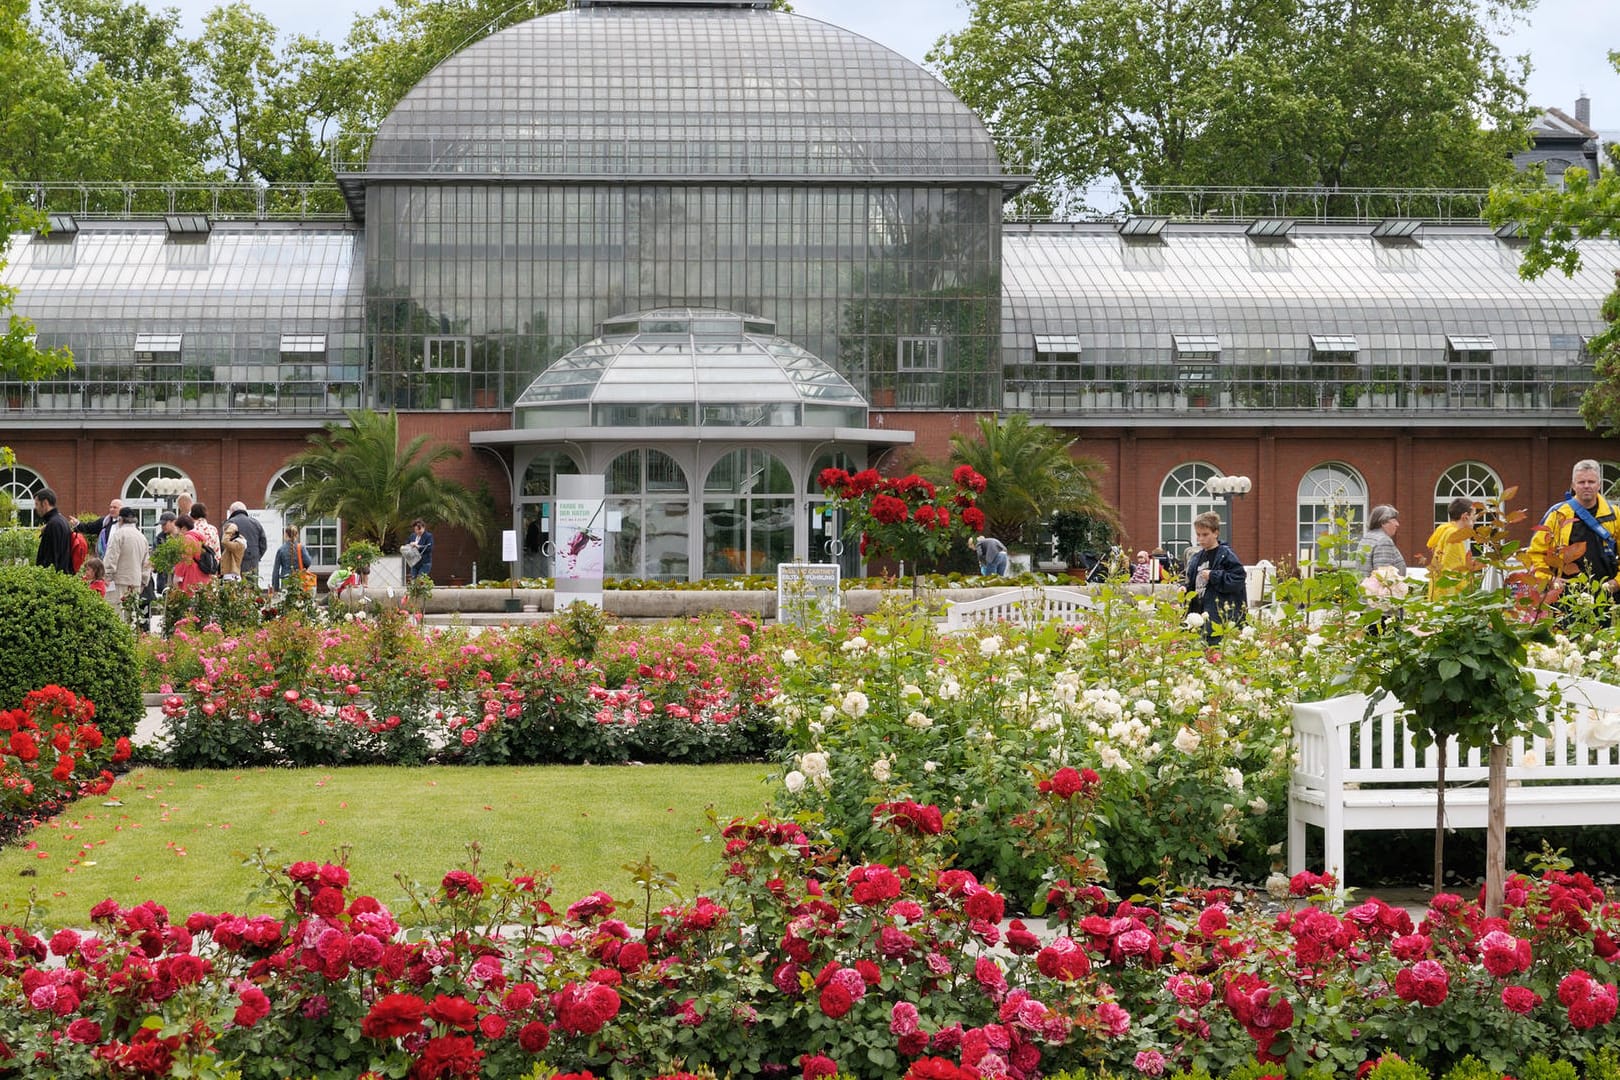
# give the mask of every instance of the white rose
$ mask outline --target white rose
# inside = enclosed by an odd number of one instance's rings
[[[806,753],[800,756],[798,763],[799,768],[809,781],[819,786],[823,785],[830,777],[830,772],[828,755],[823,752],[816,751]]]
[[[905,719],[906,724],[918,730],[924,730],[928,729],[932,726],[933,722],[930,717],[920,711],[913,710]]]
[[[1200,613],[1193,612],[1187,614],[1183,621],[1184,628],[1196,630],[1204,626],[1205,616]]]
[[[1223,778],[1226,786],[1235,791],[1242,791],[1244,786],[1244,777],[1242,771],[1235,767],[1230,767],[1223,770]]]
[[[1156,710],[1155,704],[1146,698],[1135,701],[1133,708],[1136,714],[1140,716],[1147,717],[1153,716]]]
[[[807,725],[807,730],[813,735],[818,737],[825,733],[825,725],[819,721],[813,721]]]
[[[924,694],[920,687],[914,684],[905,684],[902,688],[900,697],[904,700],[919,700],[923,698]]]
[[[856,653],[864,651],[869,647],[869,644],[863,636],[857,635],[843,643],[840,647],[841,651],[848,653]]]
[[[1173,742],[1175,748],[1185,754],[1191,754],[1197,750],[1201,742],[1201,736],[1190,728],[1183,726],[1178,732]]]
[[[939,768],[939,763],[932,760],[926,760],[923,765],[923,771],[926,773],[933,773]]]
[[[1266,800],[1262,797],[1257,796],[1248,803],[1248,805],[1252,813],[1257,816],[1263,816],[1269,810],[1269,805]]]
[[[939,690],[939,697],[943,700],[954,700],[960,696],[961,690],[960,685],[953,679],[947,679],[941,683]]]
[[[1254,626],[1246,624],[1239,633],[1242,640],[1251,641],[1256,637],[1256,630]]]
[[[1131,767],[1118,750],[1111,746],[1105,745],[1098,748],[1098,759],[1103,768],[1122,772],[1129,771]]]
[[[982,657],[993,657],[999,652],[1002,646],[1002,638],[993,635],[979,640],[979,651]]]
[[[852,718],[858,719],[865,715],[869,707],[869,700],[865,694],[857,690],[852,690],[842,699],[841,708],[843,712]]]
[[[891,763],[887,757],[880,757],[873,762],[870,772],[874,780],[880,783],[887,783],[891,778]]]
[[[784,778],[784,785],[790,794],[799,794],[805,786],[806,778],[804,774],[796,769],[787,773]]]
[[[1275,900],[1286,900],[1290,895],[1290,881],[1289,877],[1279,872],[1273,872],[1266,878],[1265,889],[1269,897]]]
[[[784,664],[791,665],[797,663],[799,657],[795,650],[790,648],[782,650],[780,654],[780,658]]]
[[[835,707],[829,704],[824,706],[820,713],[820,718],[823,723],[830,721],[836,716],[837,711]]]
[[[1305,644],[1312,648],[1318,648],[1325,644],[1325,638],[1321,635],[1316,633],[1312,633],[1307,636]]]

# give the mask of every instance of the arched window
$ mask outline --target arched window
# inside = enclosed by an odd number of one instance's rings
[[[678,463],[668,455],[655,449],[634,449],[616,457],[606,471],[604,484],[608,511],[620,513],[620,531],[607,533],[604,573],[617,577],[687,580],[689,570],[688,527],[691,509],[686,476]]]
[[[551,450],[537,455],[526,468],[520,490],[519,504],[522,525],[519,574],[523,577],[543,578],[555,575],[550,542],[554,540],[552,533],[558,476],[579,474],[578,466],[570,455],[560,450]]]
[[[1610,461],[1601,461],[1601,491],[1604,499],[1612,504],[1620,494],[1620,462]]]
[[[1449,521],[1448,506],[1455,497],[1464,496],[1476,501],[1494,500],[1500,496],[1502,490],[1499,477],[1490,467],[1478,462],[1464,462],[1453,466],[1443,473],[1436,484],[1434,499],[1434,524],[1438,525]]]
[[[20,527],[35,527],[40,523],[35,514],[34,499],[36,493],[47,486],[42,475],[24,466],[16,465],[11,467],[0,469],[0,495],[9,498],[16,525]]]
[[[336,566],[341,548],[341,526],[336,518],[320,518],[300,525],[300,542],[304,547],[309,566],[323,569]],[[300,479],[303,472],[303,465],[280,470],[271,480],[266,489],[266,516],[275,515],[274,521],[264,521],[269,549],[268,557],[261,562],[262,578],[268,585],[274,554],[284,541],[282,533],[286,523],[275,503],[276,495]]]
[[[159,517],[164,510],[175,510],[175,498],[166,494],[161,495],[150,490],[152,482],[158,480],[181,480],[187,483],[191,492],[195,496],[195,486],[184,471],[176,467],[164,464],[153,464],[141,468],[128,478],[122,488],[121,496],[124,506],[133,506],[138,510],[140,527],[150,536],[155,532]]]
[[[774,573],[778,563],[792,560],[794,521],[794,488],[786,463],[765,451],[748,447],[728,453],[713,465],[704,484],[703,517],[704,540],[703,571],[705,576],[727,576]]]
[[[1166,477],[1161,486],[1159,501],[1159,543],[1178,560],[1193,542],[1192,521],[1201,513],[1215,511],[1223,517],[1223,536],[1230,534],[1225,501],[1210,495],[1206,487],[1207,481],[1224,474],[1202,461],[1180,465]]]
[[[1368,513],[1367,486],[1360,474],[1350,466],[1337,462],[1328,462],[1311,469],[1302,478],[1297,491],[1297,541],[1301,563],[1317,556],[1315,550],[1323,533],[1338,532],[1340,521],[1344,522],[1345,543],[1359,539],[1363,532]]]

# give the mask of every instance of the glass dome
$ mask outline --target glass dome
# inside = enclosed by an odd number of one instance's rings
[[[597,338],[565,354],[529,385],[514,404],[516,428],[606,427],[866,427],[868,405],[855,388],[824,361],[776,334],[771,320],[714,309],[666,308],[611,318],[600,325]]]
[[[510,177],[671,176],[825,176],[966,178],[1003,176],[994,144],[980,119],[924,68],[867,38],[806,17],[741,5],[594,3],[524,22],[481,40],[435,67],[394,109],[376,132],[365,171],[378,176],[495,175]]]

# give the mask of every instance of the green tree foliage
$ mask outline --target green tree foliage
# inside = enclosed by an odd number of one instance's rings
[[[1241,5],[1225,0],[971,0],[968,27],[937,42],[927,58],[957,94],[984,117],[1001,142],[1005,160],[1032,168],[1039,182],[1025,203],[1031,211],[1067,212],[1084,206],[1088,189],[1114,188],[1136,209],[1143,185],[1482,187],[1506,174],[1511,151],[1527,144],[1529,114],[1522,85],[1524,65],[1504,59],[1490,35],[1528,11],[1532,0],[1507,0],[1485,12],[1469,0],[1265,0]]]
[[[338,517],[350,531],[350,539],[370,541],[385,551],[391,551],[416,517],[465,529],[480,543],[488,527],[475,496],[461,485],[436,475],[440,464],[460,457],[460,451],[445,445],[429,448],[427,435],[419,435],[400,448],[397,414],[358,410],[347,413],[347,422],[331,422],[309,439],[310,447],[287,461],[285,466],[302,470],[302,478],[279,491],[272,501],[291,520],[311,520],[323,517]]]
[[[1562,191],[1549,186],[1539,170],[1518,176],[1492,190],[1486,213],[1494,227],[1516,222],[1525,245],[1518,272],[1529,281],[1555,269],[1572,276],[1581,266],[1579,241],[1602,238],[1620,238],[1620,172],[1612,163],[1593,176],[1578,168],[1565,172]],[[1596,382],[1583,397],[1580,411],[1588,427],[1606,436],[1620,435],[1620,272],[1616,272],[1616,289],[1607,296],[1599,309],[1607,327],[1586,342],[1586,353],[1593,358]],[[1608,60],[1620,72],[1620,51],[1610,51]]]
[[[143,712],[133,632],[112,607],[81,580],[55,571],[30,565],[0,567],[0,709],[16,708],[27,692],[55,683],[95,702],[97,724],[107,736],[131,736]]]
[[[12,310],[18,291],[14,286],[0,284],[0,318],[5,332],[0,337],[0,378],[27,381],[35,381],[71,368],[73,364],[71,355],[65,347],[43,351],[36,346],[33,323]],[[41,216],[20,205],[13,191],[0,181],[0,252],[6,251],[10,237],[14,232],[41,225]],[[5,257],[0,253],[0,268],[5,265]]]
[[[1099,459],[1074,454],[1074,440],[1047,426],[1034,424],[1022,413],[1013,413],[998,421],[995,417],[980,417],[975,435],[953,435],[950,463],[968,465],[985,477],[988,487],[976,503],[986,516],[986,533],[1002,539],[1030,539],[1033,525],[1057,511],[1070,511],[1107,522],[1117,530],[1119,514],[1099,493],[1096,477],[1106,468]]]
[[[169,181],[201,178],[203,168],[197,132],[185,116],[192,89],[177,34],[178,17],[172,10],[154,15],[138,4],[123,4],[116,0],[50,0],[42,5],[40,25],[29,22],[27,0],[0,0],[0,127],[7,135],[0,147],[0,179]]]

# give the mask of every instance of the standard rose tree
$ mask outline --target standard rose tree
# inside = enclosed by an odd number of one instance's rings
[[[917,576],[924,561],[935,563],[966,539],[984,531],[985,515],[974,503],[986,488],[986,479],[971,467],[963,464],[953,471],[951,483],[943,490],[915,473],[896,478],[883,477],[873,468],[852,473],[835,467],[823,470],[817,479],[832,506],[846,514],[845,535],[858,538],[862,557],[886,557],[904,564],[912,569],[914,597],[917,591]]]

